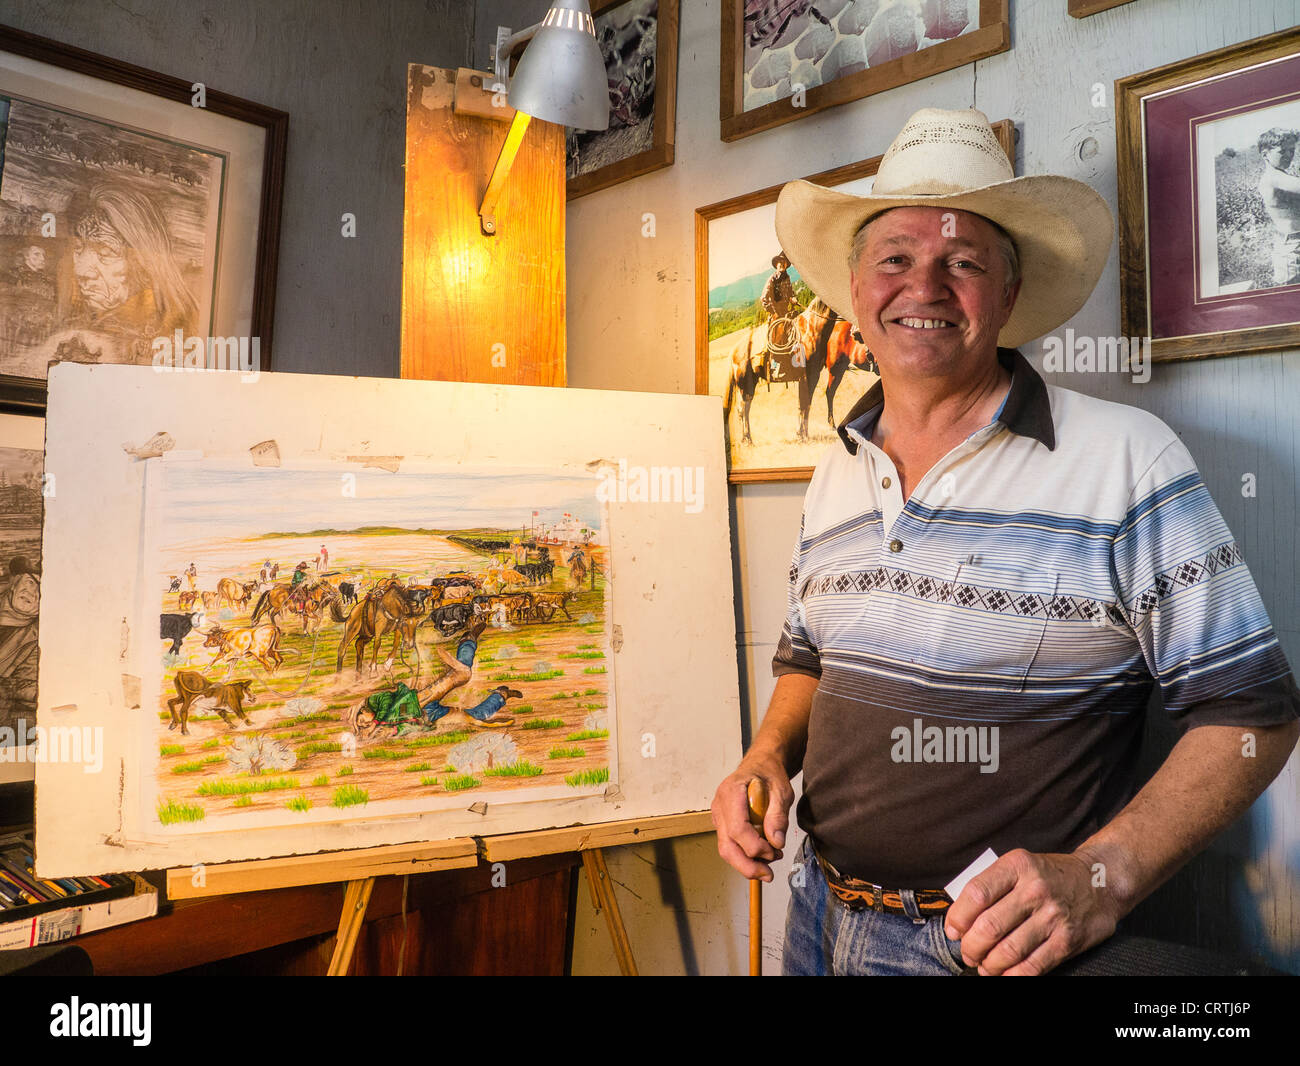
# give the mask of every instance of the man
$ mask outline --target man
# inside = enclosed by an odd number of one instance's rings
[[[779,252],[771,261],[774,272],[769,278],[765,285],[760,302],[766,318],[779,318],[787,315],[794,300],[794,288],[788,274],[790,261],[784,252]]]
[[[1300,136],[1300,132],[1275,127],[1261,134],[1256,147],[1266,162],[1258,187],[1266,212],[1274,228],[1273,247],[1273,264],[1274,284],[1280,286],[1300,283],[1300,178],[1289,171]]]
[[[394,688],[373,694],[353,711],[351,719],[354,734],[366,738],[386,727],[394,736],[406,721],[423,722],[431,727],[456,708],[442,703],[442,698],[467,684],[472,677],[476,649],[487,622],[476,619],[467,626],[460,639],[455,658],[438,645],[434,649],[443,661],[445,669],[431,680],[424,690],[417,691],[400,682]],[[522,692],[505,685],[495,687],[481,702],[463,711],[482,726],[496,728],[514,724],[513,716],[499,714],[509,698],[522,698]]]
[[[1112,935],[1118,921],[1247,807],[1283,766],[1296,740],[1300,697],[1241,556],[1176,433],[1147,413],[1047,385],[1013,347],[1062,325],[1085,303],[1107,258],[1112,225],[1106,204],[1087,185],[1054,176],[1016,178],[982,113],[925,110],[912,117],[881,163],[871,196],[855,197],[799,182],[786,186],[777,204],[777,234],[811,288],[857,327],[878,362],[881,380],[852,410],[810,483],[789,580],[790,607],[774,664],[778,684],[762,726],[738,770],[719,786],[713,806],[721,856],[747,876],[767,880],[784,844],[794,774],[805,774],[799,821],[808,834],[786,924],[787,973],[1042,973]],[[1183,736],[1154,778],[1133,798],[1143,712],[1154,684]],[[755,777],[766,782],[773,798],[760,836],[746,821],[745,787]],[[998,859],[950,898],[943,889],[988,848]]]

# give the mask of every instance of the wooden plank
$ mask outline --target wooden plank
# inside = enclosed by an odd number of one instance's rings
[[[603,909],[621,975],[626,976],[637,976],[638,974],[630,943],[604,859],[603,851],[599,848],[583,850],[582,855],[586,875],[599,902],[598,909]]]
[[[405,215],[404,219],[401,376],[407,378],[565,386],[565,174],[564,129],[539,120],[531,123],[497,205],[498,233],[489,237],[480,232],[478,209],[509,127],[506,123],[454,112],[456,71],[412,64],[408,69]]]
[[[1131,2],[1131,0],[1068,0],[1068,15],[1079,19]]]
[[[374,876],[397,875],[472,867],[477,864],[477,848],[474,840],[467,837],[432,843],[425,842],[321,854],[203,866],[201,884],[195,884],[195,870],[188,867],[167,870],[167,896],[173,900],[355,880]]]
[[[710,832],[714,831],[711,814],[707,811],[642,819],[632,819],[599,824],[481,837],[481,854],[487,862],[501,861],[572,851],[579,851]]]
[[[327,976],[345,976],[350,967],[358,936],[365,921],[366,912],[375,884],[374,876],[349,882],[346,888],[333,954],[327,972]]]

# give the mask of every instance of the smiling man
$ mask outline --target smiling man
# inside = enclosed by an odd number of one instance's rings
[[[768,879],[785,843],[794,775],[805,775],[798,822],[807,832],[787,919],[784,972],[863,974],[1040,974],[1109,937],[1128,912],[1249,806],[1283,766],[1296,740],[1300,695],[1238,548],[1177,435],[1150,413],[1047,385],[1014,347],[1062,325],[1087,301],[1107,258],[1113,221],[1102,199],[1085,185],[1059,176],[1016,177],[982,113],[927,110],[915,114],[883,158],[871,196],[857,197],[796,181],[783,190],[777,207],[777,237],[813,291],[854,324],[879,364],[880,381],[851,411],[811,480],[789,577],[789,610],[773,666],[778,683],[760,730],[738,769],[718,787],[713,806],[721,856],[747,876]],[[1158,773],[1139,790],[1135,768],[1148,698],[1158,685],[1161,704],[1183,735]],[[764,779],[773,798],[761,835],[746,821],[746,784]],[[997,859],[950,896],[945,887],[989,849]]]

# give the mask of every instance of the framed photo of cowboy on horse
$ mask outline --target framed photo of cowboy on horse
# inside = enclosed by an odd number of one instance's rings
[[[44,413],[48,366],[53,362],[150,364],[171,369],[269,370],[288,114],[231,96],[197,82],[168,76],[0,25],[0,410]]]
[[[1294,28],[1116,81],[1121,307],[1123,334],[1132,338],[1149,337],[1156,362],[1295,347],[1300,339],[1300,30]]]
[[[775,204],[783,183],[696,209],[696,392],[723,398],[730,482],[808,480],[821,453],[834,439],[837,422],[878,379],[870,353],[853,335],[853,324],[841,319],[812,292],[786,259],[774,233]],[[882,157],[875,157],[810,176],[805,180],[849,193],[868,194]],[[1013,157],[1014,123],[1005,119],[992,126],[1008,157]]]

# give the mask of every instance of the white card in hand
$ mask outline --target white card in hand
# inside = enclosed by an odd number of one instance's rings
[[[969,881],[976,877],[995,862],[998,857],[992,849],[988,848],[955,878],[945,886],[945,890],[950,898],[955,902],[961,892]]]

